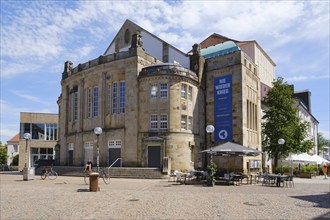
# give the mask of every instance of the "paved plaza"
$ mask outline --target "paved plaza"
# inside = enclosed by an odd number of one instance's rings
[[[259,184],[232,186],[218,185],[214,187],[207,187],[203,185],[182,185],[163,179],[152,180],[148,179],[126,179],[112,178],[109,185],[105,185],[101,179],[99,183],[100,192],[89,192],[89,186],[85,185],[82,177],[59,176],[56,180],[41,180],[40,176],[36,176],[34,180],[24,181],[21,174],[13,172],[0,174],[1,182],[1,219],[84,219],[148,219],[152,220],[163,219],[330,219],[330,180],[320,176],[312,179],[294,179],[295,188],[263,186]]]

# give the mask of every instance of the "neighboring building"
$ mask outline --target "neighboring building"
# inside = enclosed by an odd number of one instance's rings
[[[298,109],[298,113],[301,120],[309,123],[306,140],[307,139],[308,139],[312,141],[314,145],[311,151],[310,154],[318,154],[318,140],[317,142],[318,126],[319,122],[317,120],[312,114],[311,105],[311,92],[307,90],[303,90],[305,91],[296,91],[293,96],[298,100],[295,104]]]
[[[19,146],[21,146],[19,149],[19,170],[22,170],[26,161],[27,167],[32,167],[35,161],[39,159],[55,159],[55,148],[57,144],[58,138],[58,114],[36,113],[20,112],[20,127]],[[25,133],[30,133],[31,139],[27,141],[23,138]]]
[[[97,153],[95,146],[96,136],[93,131],[95,127],[101,127],[104,131],[99,137],[100,166],[108,166],[118,158],[122,159],[123,166],[140,167],[161,167],[169,165],[170,169],[190,170],[200,162],[207,164],[206,156],[199,152],[211,146],[204,131],[207,124],[215,125],[215,132],[212,138],[216,144],[232,141],[261,151],[261,84],[270,85],[273,78],[275,65],[255,41],[247,42],[240,42],[229,39],[204,46],[209,40],[203,41],[200,45],[196,44],[188,55],[184,53],[128,20],[123,25],[105,53],[98,58],[79,65],[74,68],[70,60],[65,63],[61,81],[62,89],[58,100],[59,110],[59,125],[60,165],[81,166],[90,158],[95,164]],[[229,165],[232,170],[246,171],[251,168],[257,170],[261,168],[261,156],[255,157],[233,157],[225,161],[217,156],[214,160],[224,169]],[[268,66],[262,70],[269,68],[265,73],[270,75],[261,78],[258,73],[262,58],[266,56]]]
[[[267,95],[269,89],[273,86],[272,84],[275,78],[275,69],[276,65],[274,62],[256,41],[240,41],[233,39],[214,33],[207,38],[201,42],[201,48],[205,48],[213,46],[219,44],[232,41],[238,46],[240,50],[244,51],[246,57],[244,60],[244,66],[256,73],[259,79],[258,90],[260,93],[260,97],[258,97],[258,106],[261,106],[260,116],[260,120],[263,118],[264,112],[267,108],[262,102]],[[263,153],[262,163],[264,170],[269,170],[269,167],[271,167],[271,162],[267,154]],[[223,54],[231,52],[229,50],[223,50]]]
[[[19,133],[17,134],[9,140],[7,142],[7,156],[8,156],[7,160],[7,164],[9,167],[12,163],[13,159],[19,152]]]

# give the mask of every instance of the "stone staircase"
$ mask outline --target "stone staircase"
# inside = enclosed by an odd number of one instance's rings
[[[156,168],[134,167],[113,167],[109,169],[110,173],[110,177],[113,178],[123,178],[144,179],[160,179],[167,178],[167,175],[163,175],[160,169]],[[83,176],[83,173],[84,167],[80,167],[58,166],[54,166],[53,169],[61,176]],[[36,169],[36,176],[40,170],[41,173],[41,171],[40,167],[37,171]],[[93,170],[96,171],[96,167],[93,167]]]

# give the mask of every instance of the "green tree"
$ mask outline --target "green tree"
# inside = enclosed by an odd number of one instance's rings
[[[319,153],[322,151],[324,146],[330,146],[330,140],[326,139],[323,135],[322,133],[318,133],[317,136],[318,145],[318,149]]]
[[[14,156],[12,162],[12,164],[10,165],[14,166],[18,166],[19,158],[19,154],[18,154]]]
[[[0,164],[7,164],[7,156],[8,158],[7,151],[7,145],[2,145],[2,142],[0,142]]]
[[[277,167],[278,158],[287,157],[289,153],[304,152],[312,148],[314,144],[309,140],[305,140],[307,133],[307,129],[309,125],[307,122],[301,122],[298,114],[298,110],[295,105],[295,99],[293,98],[293,86],[289,85],[285,82],[283,82],[283,78],[278,78],[273,84],[273,88],[270,89],[265,100],[265,104],[268,109],[263,117],[262,130],[262,140],[263,150],[269,154],[270,158],[274,159],[275,167]],[[277,141],[282,138],[286,141],[282,146]]]

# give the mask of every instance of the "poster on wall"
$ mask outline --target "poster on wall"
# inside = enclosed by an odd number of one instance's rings
[[[227,76],[216,77],[214,80],[214,124],[215,130],[214,137],[216,142],[232,141],[232,75],[225,75]]]

